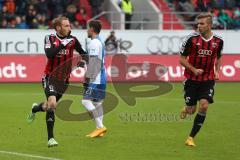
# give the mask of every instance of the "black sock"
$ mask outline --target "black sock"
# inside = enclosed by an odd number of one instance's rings
[[[195,137],[195,136],[199,131],[204,122],[206,115],[206,113],[199,113],[201,112],[197,113],[196,117],[195,117],[193,126],[191,132],[189,136],[191,137]]]
[[[48,140],[54,137],[53,135],[53,131],[55,119],[54,111],[51,109],[49,110],[47,110],[46,115],[47,130],[48,134]]]
[[[37,105],[32,108],[32,112],[34,113],[42,111],[43,113],[44,109],[43,111],[43,106],[44,102],[41,103]]]

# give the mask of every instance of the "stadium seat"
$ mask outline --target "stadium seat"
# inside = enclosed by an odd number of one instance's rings
[[[88,15],[90,18],[92,14],[91,10],[91,7],[88,1],[89,0],[81,0],[80,3],[81,6],[84,7],[85,7],[87,15]],[[105,29],[110,29],[111,28],[110,24],[104,17],[100,17],[99,20],[101,20],[102,24],[102,28]]]
[[[163,29],[167,30],[168,29],[181,30],[186,28],[182,25],[180,21],[181,21],[177,16],[176,14],[169,13],[172,12],[169,7],[167,2],[166,2],[163,0],[153,0],[153,1],[159,9],[160,10],[163,12],[170,12],[168,13],[163,13],[163,21],[166,22],[171,22],[169,21],[178,22],[180,23],[177,23],[172,24],[166,23],[163,24]]]

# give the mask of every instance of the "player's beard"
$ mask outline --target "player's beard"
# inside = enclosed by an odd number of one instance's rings
[[[199,32],[201,35],[205,35],[206,33],[206,29],[205,31],[202,27],[200,30],[199,28]]]
[[[70,31],[66,33],[66,32],[62,31],[59,33],[65,37],[68,37],[71,33],[71,29]]]
[[[67,37],[70,36],[71,32],[71,30],[70,30],[67,36]]]

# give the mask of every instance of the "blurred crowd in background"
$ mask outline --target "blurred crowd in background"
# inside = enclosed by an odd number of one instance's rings
[[[80,0],[0,0],[0,28],[5,28],[28,29],[44,29],[53,28],[51,23],[53,18],[60,16],[58,15],[63,15],[69,18],[71,22],[72,28],[85,29],[87,22],[93,15],[87,15],[85,7],[80,5]],[[102,4],[103,0],[88,0],[91,7],[93,7],[92,14],[98,14],[99,10],[98,10]]]
[[[225,25],[226,29],[239,29],[240,27],[240,0],[167,0],[170,6],[172,6],[177,10],[175,11],[192,12],[208,12],[212,13],[213,17],[213,28],[216,29],[223,29]],[[184,19],[187,21],[192,21],[196,18],[196,14],[185,14],[187,15],[183,15]]]
[[[80,0],[0,0],[0,28],[32,29],[45,29],[52,28],[52,19],[60,15],[64,15],[69,18],[72,26],[72,28],[81,29],[85,29],[88,20],[101,12],[101,6],[104,0],[88,0],[88,2],[91,7],[91,14],[87,14],[85,6],[81,6]],[[189,12],[211,12],[213,16],[213,29],[221,29],[225,28],[230,29],[240,29],[240,0],[166,0],[176,11]],[[191,14],[189,13],[182,16],[185,21],[194,21],[196,17],[196,14]]]

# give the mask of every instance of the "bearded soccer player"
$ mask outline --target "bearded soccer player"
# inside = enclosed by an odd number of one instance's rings
[[[52,73],[67,62],[71,62],[67,64],[72,65],[73,51],[74,49],[80,54],[83,59],[87,60],[87,54],[82,48],[78,40],[73,35],[72,37],[71,32],[70,23],[67,17],[59,17],[53,20],[54,29],[55,29],[57,34],[53,34],[45,36],[45,40],[44,45],[45,53],[47,57],[47,63],[44,71],[44,75],[42,79],[42,84],[46,97],[46,101],[38,104],[34,103],[32,106],[32,109],[28,116],[27,120],[29,124],[32,123],[35,118],[36,112],[42,112],[46,111],[46,120],[48,136],[48,147],[58,146],[58,142],[54,138],[53,129],[54,127],[55,117],[54,113],[56,109],[57,103],[67,88],[71,71],[71,67],[62,67],[62,70],[58,70],[58,72]],[[58,84],[50,81],[52,77],[60,79]],[[59,93],[59,87],[61,91]]]
[[[87,49],[89,56],[89,61],[87,66],[87,70],[85,74],[84,92],[83,95],[82,103],[83,105],[87,110],[95,122],[96,124],[96,129],[88,135],[86,136],[92,138],[99,137],[105,136],[104,135],[107,130],[105,126],[103,124],[103,108],[102,104],[104,99],[105,99],[106,79],[105,58],[105,48],[104,43],[99,36],[99,34],[101,30],[101,23],[98,21],[90,21],[88,25],[88,37],[92,39],[91,40],[88,45],[88,49]]]
[[[209,104],[213,103],[214,90],[215,80],[219,80],[219,72],[221,64],[221,59],[223,47],[223,42],[222,38],[218,36],[211,31],[212,21],[212,16],[209,14],[202,14],[197,17],[197,30],[199,31],[189,35],[186,39],[182,46],[180,53],[180,64],[185,67],[184,77],[185,75],[186,79],[184,82],[184,93],[185,105],[180,114],[180,116],[183,120],[187,114],[191,114],[195,113],[198,100],[199,104],[198,112],[195,117],[192,129],[185,143],[188,146],[196,146],[194,142],[194,138],[199,131],[204,122]]]

